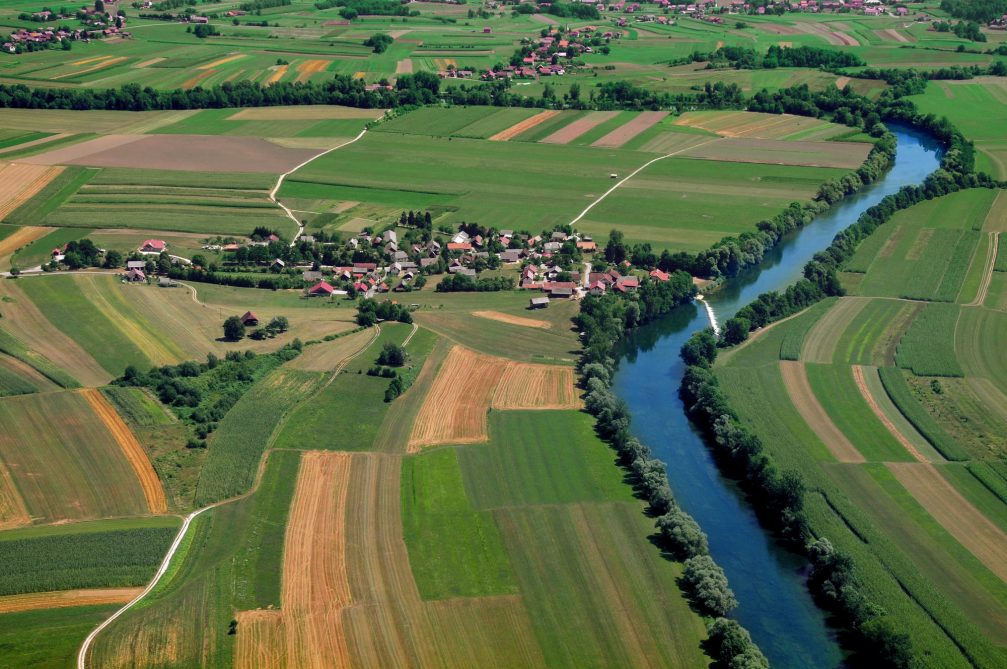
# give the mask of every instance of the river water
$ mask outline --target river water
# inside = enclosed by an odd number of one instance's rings
[[[638,330],[621,344],[619,368],[614,380],[614,391],[630,405],[634,433],[668,464],[669,482],[681,506],[697,520],[709,537],[710,552],[725,571],[740,604],[733,616],[748,629],[775,669],[829,668],[842,664],[842,653],[820,610],[814,604],[804,582],[804,560],[778,547],[760,524],[735,483],[722,477],[701,437],[693,430],[677,393],[684,369],[678,350],[694,331],[710,326],[709,317],[702,304],[689,304]],[[854,222],[863,211],[903,186],[919,183],[939,166],[939,147],[930,137],[907,127],[889,124],[899,141],[895,164],[884,178],[843,201],[779,244],[760,265],[731,280],[707,299],[721,324],[763,292],[783,289],[800,278],[803,266],[817,252],[827,247],[837,232]]]

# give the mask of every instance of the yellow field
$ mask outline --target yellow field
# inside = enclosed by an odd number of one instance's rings
[[[59,166],[44,166],[19,163],[9,163],[0,168],[0,221],[36,194],[55,177],[62,172],[64,168]]]

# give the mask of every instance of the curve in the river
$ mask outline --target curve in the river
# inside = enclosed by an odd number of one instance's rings
[[[693,431],[677,393],[685,367],[679,357],[680,347],[693,332],[710,325],[705,308],[692,303],[641,329],[624,341],[614,387],[618,395],[630,405],[634,431],[668,466],[669,481],[681,506],[695,517],[709,537],[711,553],[727,574],[740,604],[734,615],[748,629],[775,669],[821,669],[840,665],[843,656],[821,612],[814,604],[804,582],[804,560],[778,547],[762,527],[734,483],[722,477],[701,437]],[[854,222],[864,210],[905,185],[917,184],[938,167],[939,147],[932,139],[907,127],[892,124],[891,128],[898,138],[898,151],[893,167],[884,178],[843,201],[777,246],[760,265],[727,282],[719,291],[705,298],[721,324],[762,292],[782,289],[800,278],[803,266],[815,253],[827,247],[837,232]]]

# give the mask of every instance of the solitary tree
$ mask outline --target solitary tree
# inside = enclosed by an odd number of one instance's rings
[[[224,338],[229,341],[238,341],[245,336],[245,326],[238,316],[231,316],[225,320],[223,326],[224,334]]]
[[[402,347],[388,341],[384,346],[379,356],[378,360],[378,364],[396,367],[402,366],[405,361],[405,353]]]

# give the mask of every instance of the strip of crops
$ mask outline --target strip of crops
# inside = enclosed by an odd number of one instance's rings
[[[786,332],[780,344],[780,351],[779,356],[781,360],[788,360],[795,361],[799,360],[805,336],[809,330],[813,327],[820,317],[836,303],[836,298],[829,298],[818,303],[799,316],[795,317],[795,322],[786,328]]]
[[[936,300],[946,302],[955,302],[969,268],[972,255],[979,240],[980,232],[969,230],[963,232],[954,248],[947,268],[935,296]]]
[[[149,527],[97,532],[0,540],[0,595],[84,588],[139,586],[149,581],[175,535],[175,527]]]
[[[1002,239],[999,241],[997,253],[994,264],[994,271],[1001,272],[1007,272],[1007,247],[1007,235],[1002,235]]]
[[[991,492],[1007,505],[1007,481],[991,467],[988,463],[976,461],[967,464],[966,467],[970,473],[986,487]]]
[[[0,328],[0,351],[26,363],[61,387],[68,388],[75,388],[80,387],[80,383],[75,379],[38,353],[31,351],[15,337]]]
[[[4,367],[0,366],[0,396],[11,396],[29,394],[37,392],[38,388],[29,383],[20,376]]]
[[[153,170],[139,170],[115,168],[104,170],[89,183],[99,185],[171,186],[197,188],[248,189],[269,190],[275,184],[275,176],[251,173],[220,173]]]
[[[904,417],[948,460],[969,460],[969,454],[942,429],[940,425],[913,396],[908,384],[900,370],[892,367],[879,368],[879,375],[886,392]]]
[[[73,205],[94,204],[104,205],[145,204],[149,205],[214,207],[243,208],[277,209],[275,205],[266,199],[224,198],[213,198],[174,196],[162,197],[147,195],[123,194],[76,194],[69,203]]]
[[[910,370],[918,376],[935,376],[960,377],[964,375],[954,351],[954,335],[960,310],[957,305],[947,304],[931,304],[926,306],[911,326],[897,347],[896,360],[898,366]]]
[[[71,166],[66,168],[34,196],[6,217],[7,222],[23,225],[37,225],[47,215],[55,210],[79,189],[99,172],[94,169]]]

